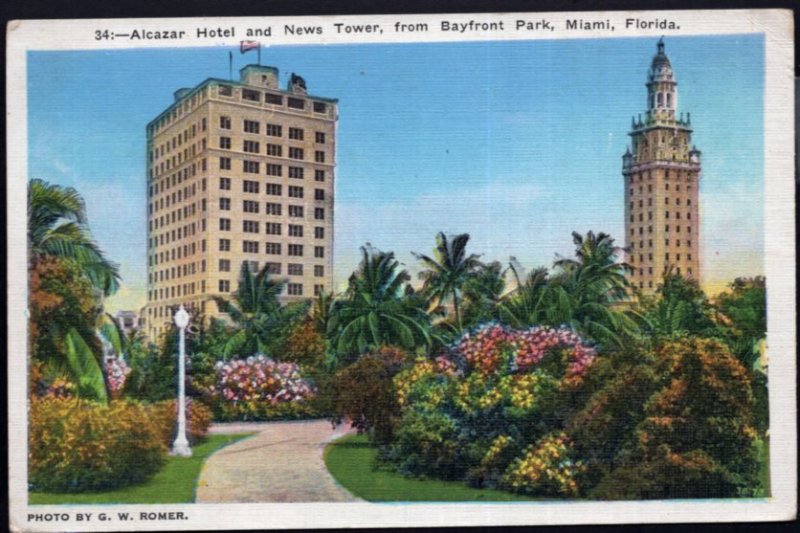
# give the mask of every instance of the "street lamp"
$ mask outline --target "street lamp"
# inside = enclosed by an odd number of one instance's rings
[[[170,454],[175,456],[190,457],[192,453],[186,434],[185,390],[185,330],[189,323],[189,315],[182,304],[174,316],[175,325],[179,328],[179,370],[178,393],[178,428],[177,435],[172,447]]]

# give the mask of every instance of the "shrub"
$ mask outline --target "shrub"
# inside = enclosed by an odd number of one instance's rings
[[[509,466],[503,479],[504,485],[512,490],[537,495],[551,495],[578,496],[578,485],[576,478],[584,468],[580,462],[573,462],[570,456],[571,444],[565,433],[547,435],[526,449],[523,455],[512,462]]]
[[[299,365],[292,363],[278,363],[260,354],[244,360],[240,359],[217,363],[217,382],[209,392],[216,420],[260,420],[302,418],[313,416],[314,411],[309,402],[316,394],[315,386],[301,376]]]
[[[332,382],[334,423],[339,423],[345,418],[349,419],[352,427],[360,433],[372,430],[377,443],[386,443],[390,441],[399,415],[399,405],[393,382],[393,378],[408,357],[407,353],[399,348],[383,347],[375,352],[362,356],[354,363],[337,372]]]
[[[165,446],[170,447],[176,438],[177,430],[177,424],[178,404],[177,400],[167,400],[147,406],[158,430],[161,441]],[[211,422],[212,414],[211,409],[199,401],[187,398],[186,412],[187,426],[187,438],[191,445],[198,443],[205,437]]]
[[[35,397],[30,400],[28,443],[29,484],[31,490],[55,492],[81,492],[111,489],[143,481],[155,474],[164,462],[166,448],[160,437],[159,430],[145,407],[137,403],[124,401],[112,402],[108,407],[76,398]]]

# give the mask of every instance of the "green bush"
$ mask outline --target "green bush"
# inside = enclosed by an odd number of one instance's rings
[[[107,406],[73,398],[46,397],[41,399],[32,397],[30,401],[28,443],[29,486],[31,490],[51,492],[81,492],[111,489],[143,481],[155,474],[164,463],[167,448],[162,441],[160,431],[146,407],[134,402],[116,401]]]

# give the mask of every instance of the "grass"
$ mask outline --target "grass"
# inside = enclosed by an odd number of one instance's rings
[[[374,468],[377,451],[369,442],[365,435],[349,435],[335,441],[326,447],[324,457],[326,466],[338,483],[356,496],[368,501],[378,502],[401,501],[424,501],[428,502],[449,501],[529,501],[533,498],[497,490],[472,488],[459,481],[424,480],[408,478],[400,474],[381,468]]]
[[[203,463],[212,453],[225,446],[246,437],[251,434],[217,434],[208,436],[205,441],[192,448],[193,454],[190,458],[168,456],[166,464],[155,476],[145,483],[104,492],[82,493],[77,494],[67,493],[29,493],[29,505],[68,504],[128,503],[134,504],[145,503],[194,503],[196,485]]]

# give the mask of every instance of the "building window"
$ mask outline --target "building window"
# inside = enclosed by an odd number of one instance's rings
[[[289,147],[288,152],[288,157],[292,159],[302,160],[304,157],[304,151],[302,148],[294,147]]]
[[[303,198],[304,194],[304,192],[303,187],[295,186],[289,186],[288,189],[288,196],[294,198]]]
[[[324,200],[325,198],[325,191],[322,189],[315,189],[315,200]]]
[[[230,137],[220,137],[219,142],[219,148],[222,149],[230,149],[231,147],[231,141]]]
[[[270,93],[265,93],[265,103],[273,105],[283,105],[283,96]]]
[[[251,173],[258,174],[260,170],[259,169],[259,162],[255,161],[243,160],[243,171],[246,173]]]
[[[670,226],[669,225],[665,225],[665,232],[669,232],[670,228]]]
[[[243,180],[243,191],[247,193],[259,193],[259,182],[250,180]]]
[[[219,200],[219,206],[220,210],[230,210],[231,208],[231,202],[230,198],[221,197]]]
[[[219,251],[230,251],[231,240],[227,239],[220,239],[219,242]]]
[[[276,164],[271,164],[267,163],[266,166],[266,174],[269,176],[282,176],[282,165]]]
[[[302,285],[303,284],[295,283],[289,283],[287,287],[287,291],[289,295],[300,296],[303,294]]]
[[[282,137],[282,126],[277,124],[270,124],[268,123],[266,127],[266,135],[276,137]]]
[[[314,234],[315,238],[319,239],[323,239],[324,237],[324,227],[315,227],[314,230]]]
[[[669,261],[670,258],[669,253],[665,253],[665,261]]]
[[[250,200],[243,200],[243,211],[247,213],[259,213],[259,202]]]
[[[260,102],[261,98],[260,97],[260,92],[254,90],[242,88],[242,99],[250,101]]]
[[[315,161],[319,163],[324,163],[325,161],[325,152],[323,151],[315,151]]]
[[[245,220],[243,222],[243,232],[250,233],[259,233],[259,221]]]
[[[219,164],[221,170],[230,170],[231,168],[231,159],[227,157],[220,157]]]
[[[219,186],[220,190],[230,190],[231,188],[231,179],[226,177],[221,177],[219,181]]]
[[[324,132],[316,132],[315,135],[315,142],[319,144],[325,144],[326,140],[326,137]]]
[[[315,170],[315,181],[320,182],[324,182],[325,180],[325,171],[323,170]]]
[[[324,208],[319,208],[319,207],[314,209],[314,218],[317,220],[324,220],[325,218],[325,212]]]
[[[304,138],[304,130],[300,128],[290,127],[289,130],[289,139],[298,140],[303,140]]]
[[[665,218],[668,219],[670,218],[669,211],[665,211]]]
[[[218,88],[218,94],[222,96],[232,96],[233,92],[232,91],[232,87],[228,85],[219,85]]]
[[[281,273],[281,263],[273,262],[264,263],[268,273],[271,274],[280,275]]]
[[[269,143],[267,145],[267,155],[272,156],[281,157],[282,155],[282,147],[283,146],[275,144]]]
[[[281,243],[271,242],[267,242],[265,245],[265,253],[271,255],[281,255]]]
[[[282,185],[280,184],[268,183],[266,185],[266,194],[271,195],[281,196],[282,194]]]
[[[300,99],[296,98],[288,97],[287,100],[287,105],[289,108],[298,109],[304,109],[305,107],[305,100]]]
[[[301,264],[291,263],[287,265],[287,271],[288,275],[301,276],[303,275],[303,265]]]
[[[289,166],[288,174],[289,178],[302,179],[304,178],[304,169],[301,167],[293,167]]]
[[[267,203],[266,206],[266,214],[271,215],[276,215],[280,216],[282,213],[282,205],[277,203]]]
[[[691,206],[691,199],[687,199],[686,204],[688,205],[686,206]]]
[[[289,244],[288,247],[288,255],[291,256],[303,256],[303,245],[299,244]]]
[[[219,262],[219,271],[222,272],[230,272],[231,265],[230,260],[226,259],[220,259]]]
[[[247,120],[243,120],[243,128],[244,132],[258,134],[260,129],[260,123],[257,121]]]
[[[327,108],[326,104],[322,102],[315,102],[317,101],[313,102],[313,108],[314,112],[319,113],[325,113]]]
[[[246,140],[243,143],[243,151],[251,153],[260,153],[260,143],[256,141]]]
[[[268,222],[265,224],[266,230],[266,234],[275,235],[281,235],[282,231],[281,224],[277,223]]]
[[[303,237],[303,227],[302,225],[298,225],[290,224],[289,227],[289,236],[298,237]]]
[[[243,252],[248,253],[258,253],[259,245],[258,241],[249,241],[245,240],[242,244],[243,244]]]
[[[230,130],[231,128],[231,121],[230,117],[226,116],[220,116],[220,128]],[[202,129],[205,130],[205,128]]]
[[[314,250],[314,254],[315,258],[323,258],[324,256],[324,247],[322,246],[315,246]]]
[[[290,217],[303,217],[304,213],[303,206],[293,205],[289,205],[288,208],[288,213]]]
[[[219,288],[219,292],[227,293],[230,292],[230,281],[228,280],[219,280],[218,286]]]
[[[231,220],[226,218],[220,218],[219,221],[219,229],[222,231],[230,231],[231,227]]]
[[[314,268],[314,276],[317,277],[324,277],[324,266],[322,265],[315,265]]]

